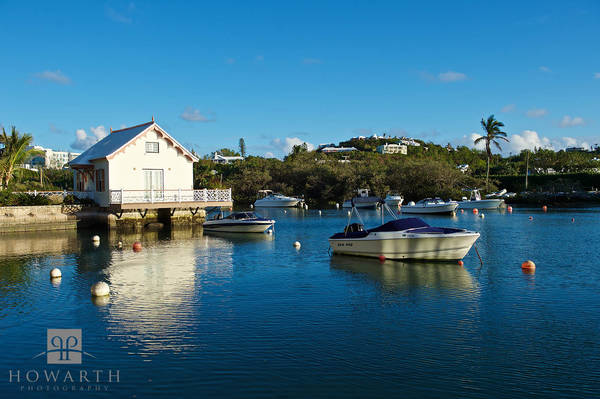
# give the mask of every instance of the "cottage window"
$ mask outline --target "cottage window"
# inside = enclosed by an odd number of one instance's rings
[[[96,191],[99,192],[104,192],[105,190],[105,176],[104,169],[100,169],[96,170]]]
[[[159,143],[157,142],[146,142],[145,145],[145,152],[148,153],[159,153]]]

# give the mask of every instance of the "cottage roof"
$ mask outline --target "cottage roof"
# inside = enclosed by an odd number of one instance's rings
[[[67,164],[74,167],[79,166],[92,165],[92,161],[100,159],[109,159],[121,150],[130,144],[134,143],[137,138],[154,128],[157,132],[185,156],[193,162],[199,161],[197,157],[182,146],[159,126],[156,122],[152,121],[146,123],[118,130],[111,131],[111,133],[99,141],[80,155]]]

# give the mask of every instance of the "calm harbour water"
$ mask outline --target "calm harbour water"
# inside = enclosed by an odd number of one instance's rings
[[[124,237],[125,250],[114,249],[119,236],[103,234],[98,249],[90,242],[94,232],[59,232],[0,236],[0,398],[21,397],[108,396],[127,397],[406,397],[432,398],[597,397],[600,393],[600,320],[599,209],[539,210],[515,209],[513,214],[489,211],[484,220],[469,213],[451,217],[422,217],[432,225],[464,227],[482,232],[477,246],[484,263],[482,268],[473,248],[465,259],[465,266],[435,263],[405,263],[328,255],[327,237],[344,228],[347,210],[325,210],[320,217],[317,210],[264,210],[259,213],[277,219],[275,235],[203,235],[201,230],[152,232]],[[46,356],[32,357],[46,350],[46,329],[82,329],[83,350],[95,357],[84,355],[82,365],[46,365]],[[24,373],[30,370],[72,370],[74,382],[26,383]],[[119,370],[119,383],[79,383],[80,369]],[[112,292],[106,303],[91,300],[89,287],[98,280],[109,282]],[[519,265],[530,258],[538,265],[534,275],[523,274]],[[367,227],[376,225],[379,218],[377,211],[362,211]],[[59,284],[53,284],[47,276],[55,266],[64,274]],[[131,242],[141,238],[145,247],[139,254],[131,251]],[[95,389],[100,384],[109,392],[63,392],[72,389]],[[21,381],[9,383],[9,374],[21,371]],[[303,244],[299,251],[291,246],[296,239]]]

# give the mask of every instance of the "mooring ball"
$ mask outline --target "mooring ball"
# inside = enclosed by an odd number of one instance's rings
[[[117,246],[120,250],[121,249],[123,248],[123,244],[120,240],[117,244]]]
[[[105,282],[101,281],[96,283],[92,285],[91,290],[91,292],[92,296],[96,296],[99,297],[106,296],[110,294],[110,290],[109,285]]]
[[[523,262],[521,266],[523,270],[524,269],[529,269],[529,270],[537,268],[534,262],[530,260],[526,260],[528,261]]]
[[[92,237],[92,241],[95,242],[100,242],[100,237],[97,235],[95,235]]]
[[[478,216],[481,218],[485,218],[485,214],[482,213]]]
[[[473,208],[472,212],[474,213],[472,214],[478,214],[478,209],[477,208]]]
[[[464,264],[465,263],[461,260],[459,260],[458,263],[459,266],[463,266]]]
[[[295,241],[293,245],[294,247],[298,249],[299,248],[301,247],[301,243],[299,241]]]
[[[542,206],[542,208],[543,212],[547,212],[547,208],[548,209],[546,205]]]
[[[135,243],[134,241],[133,248],[132,246],[134,252],[140,252],[142,250],[142,246],[141,242],[137,241]]]
[[[53,278],[61,278],[62,276],[61,270],[57,268],[53,268],[50,272],[50,277]]]
[[[508,212],[511,213],[512,213],[513,209],[512,206],[508,206],[507,209]]]
[[[381,255],[378,257],[380,262],[382,263],[386,261],[386,257],[383,255]]]

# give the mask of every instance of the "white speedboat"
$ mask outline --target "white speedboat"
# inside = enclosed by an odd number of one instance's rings
[[[352,207],[361,208],[376,208],[380,204],[381,200],[379,197],[373,196],[369,196],[369,189],[357,189],[358,195],[352,199],[344,201],[343,208],[354,208]]]
[[[275,222],[274,220],[261,218],[252,212],[235,212],[225,217],[223,217],[221,212],[213,219],[206,220],[203,225],[203,229],[207,231],[213,231],[235,233],[262,233],[273,226]]]
[[[284,194],[275,193],[270,190],[259,190],[259,198],[254,203],[254,207],[293,207],[299,205],[303,200],[300,198],[293,197],[282,195]]]
[[[426,198],[415,203],[411,201],[406,205],[401,207],[401,212],[404,214],[450,214],[454,212],[459,207],[458,203],[454,201],[450,201],[446,202],[439,198]]]
[[[504,199],[500,198],[490,198],[482,199],[480,193],[478,189],[471,190],[470,198],[463,197],[461,201],[458,201],[459,207],[461,209],[472,209],[477,208],[478,210],[485,209],[496,209],[504,204]]]
[[[432,227],[419,218],[406,218],[393,220],[371,229],[365,229],[363,224],[355,223],[347,225],[343,232],[335,234],[328,239],[334,254],[343,254],[370,257],[377,257],[384,256],[389,259],[438,260],[445,260],[449,261],[462,259],[468,252],[480,235],[480,233],[457,228]]]
[[[393,209],[397,208],[401,206],[404,200],[404,198],[401,194],[397,193],[389,193],[385,198],[384,200],[387,205]]]

